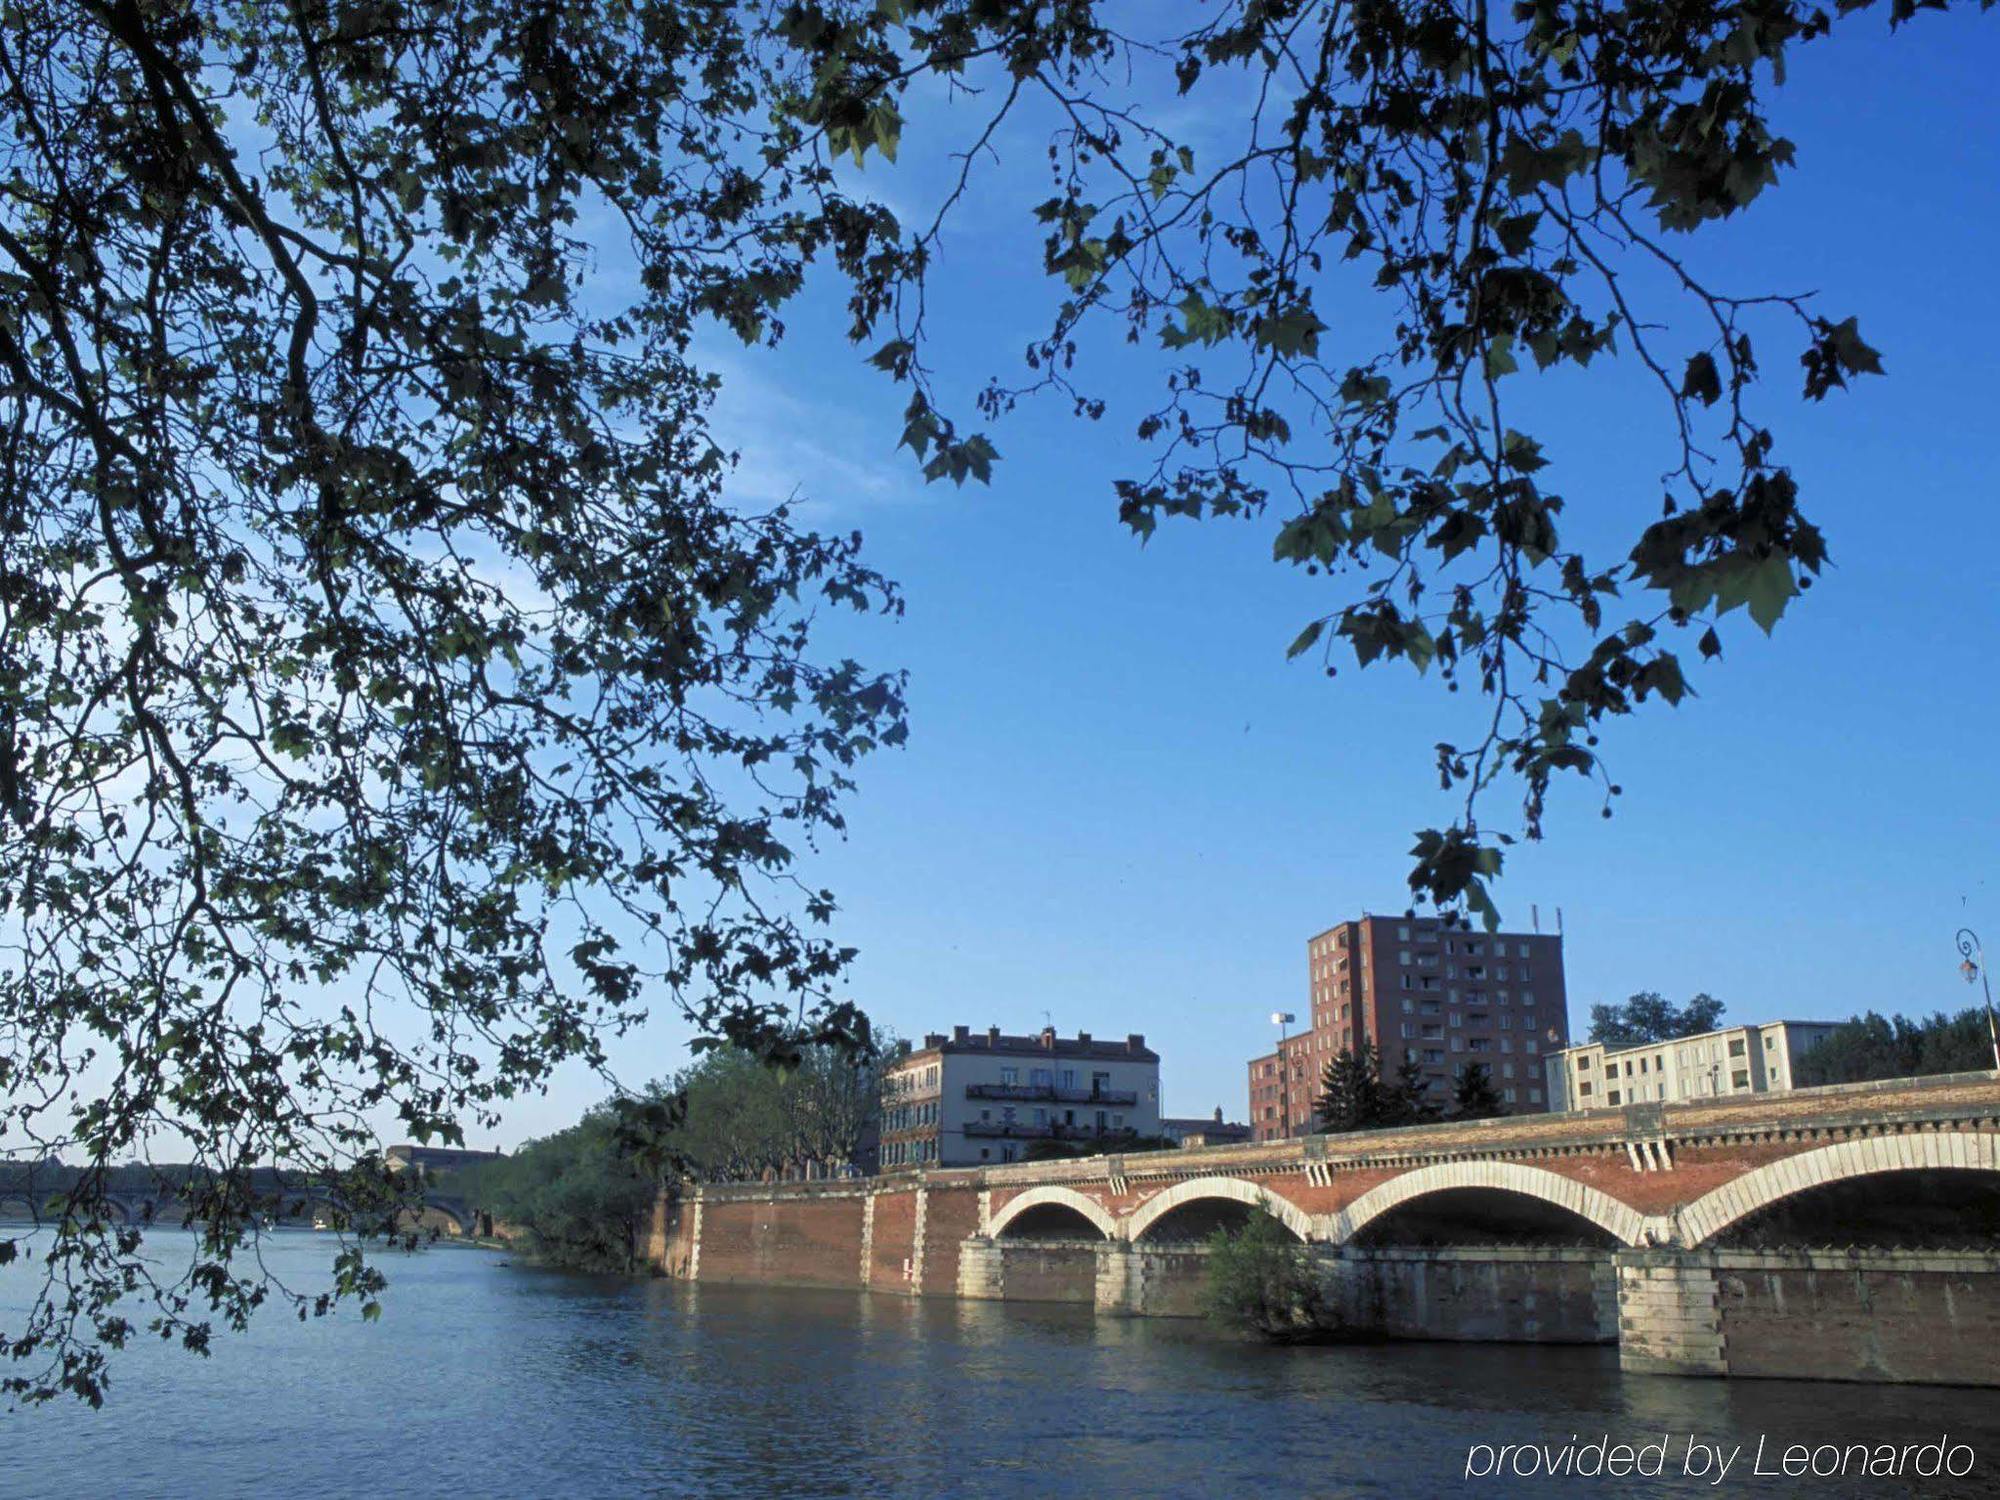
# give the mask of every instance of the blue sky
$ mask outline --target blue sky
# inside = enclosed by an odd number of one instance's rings
[[[720,419],[745,452],[739,495],[803,495],[815,524],[864,531],[870,558],[908,591],[906,620],[839,626],[828,639],[873,664],[910,669],[911,743],[864,765],[846,839],[806,863],[841,898],[840,936],[860,949],[851,991],[878,1021],[907,1036],[960,1024],[1145,1034],[1161,1054],[1170,1113],[1245,1112],[1245,1060],[1270,1046],[1272,1008],[1305,1009],[1305,938],[1359,911],[1401,909],[1411,831],[1452,817],[1429,764],[1434,741],[1467,734],[1478,703],[1397,668],[1324,675],[1284,647],[1333,596],[1268,558],[1275,520],[1166,525],[1144,549],[1117,524],[1109,482],[1129,460],[1130,419],[1081,424],[1055,401],[1024,408],[991,430],[1004,458],[989,489],[922,485],[895,447],[902,398],[837,337],[837,307],[808,298],[780,350],[719,350],[730,379]],[[1991,577],[2000,536],[1990,445],[2000,426],[2000,131],[1991,89],[2000,71],[2000,16],[1926,16],[1891,39],[1878,12],[1797,53],[1774,119],[1800,146],[1799,166],[1774,194],[1700,243],[1704,262],[1747,288],[1815,289],[1881,350],[1889,376],[1812,408],[1796,399],[1795,337],[1766,345],[1764,410],[1829,541],[1834,565],[1768,641],[1738,612],[1725,631],[1725,662],[1696,676],[1697,698],[1611,726],[1602,747],[1626,793],[1611,821],[1581,783],[1558,791],[1542,845],[1517,847],[1496,896],[1510,927],[1563,912],[1573,1028],[1593,1003],[1649,987],[1676,999],[1707,989],[1740,1021],[1963,1006],[1951,933],[1968,920],[2000,946],[2000,821],[1994,810],[2000,608]],[[1026,208],[1044,191],[1039,139],[1023,130],[948,244],[933,302],[942,390],[965,404],[986,375],[1012,372],[1050,302]],[[1664,412],[1615,371],[1551,388],[1542,423],[1577,535],[1628,541],[1656,511]],[[914,126],[895,169],[871,161],[865,182],[904,209],[936,189],[936,150]],[[567,1124],[603,1087],[579,1070],[511,1117],[502,1144]],[[688,1029],[662,1014],[617,1054],[619,1076],[633,1082],[682,1065]],[[934,122],[962,131],[970,113],[938,109]]]

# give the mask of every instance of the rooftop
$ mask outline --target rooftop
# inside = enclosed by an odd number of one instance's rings
[[[1583,1041],[1545,1055],[1556,1057],[1587,1050],[1602,1049],[1609,1055],[1643,1051],[1654,1051],[1666,1047],[1724,1037],[1737,1032],[1775,1027],[1820,1028],[1830,1029],[1845,1023],[1837,1020],[1778,1019],[1759,1022],[1748,1021],[1719,1027],[1704,1032],[1637,1043],[1617,1044]]]
[[[1121,1041],[1095,1039],[1088,1032],[1080,1032],[1073,1038],[1060,1037],[1051,1026],[1031,1035],[1008,1035],[995,1026],[976,1034],[967,1026],[959,1025],[947,1036],[941,1033],[926,1034],[916,1052],[948,1054],[989,1054],[1069,1057],[1158,1063],[1158,1055],[1146,1047],[1143,1034],[1129,1034]]]

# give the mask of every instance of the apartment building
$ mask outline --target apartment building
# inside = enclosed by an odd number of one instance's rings
[[[1005,1035],[995,1026],[980,1034],[958,1025],[950,1035],[930,1034],[892,1066],[886,1075],[880,1162],[883,1171],[1002,1163],[1020,1159],[1028,1144],[1041,1140],[1074,1143],[1159,1136],[1159,1059],[1138,1033],[1119,1041],[1097,1040],[1087,1033],[1064,1039],[1049,1027],[1034,1035]]]
[[[1781,1021],[1725,1028],[1695,1036],[1629,1047],[1609,1047],[1601,1043],[1581,1043],[1546,1058],[1546,1086],[1552,1110],[1571,1110],[1621,1107],[1636,1103],[1673,1102],[1794,1088],[1798,1059],[1836,1029],[1836,1022]]]
[[[1274,1051],[1249,1063],[1251,1125],[1258,1141],[1310,1133],[1323,1068],[1336,1052],[1370,1041],[1379,1049],[1385,1074],[1393,1074],[1408,1053],[1417,1057],[1431,1098],[1447,1109],[1456,1078],[1472,1063],[1483,1063],[1510,1112],[1547,1110],[1544,1058],[1568,1045],[1567,1007],[1561,934],[1477,932],[1440,917],[1366,916],[1334,926],[1308,940],[1308,1024]]]

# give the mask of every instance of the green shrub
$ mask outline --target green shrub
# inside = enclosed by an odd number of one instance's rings
[[[1240,1230],[1221,1229],[1209,1238],[1203,1306],[1209,1317],[1222,1324],[1280,1343],[1329,1338],[1339,1329],[1310,1252],[1271,1213],[1255,1212]]]

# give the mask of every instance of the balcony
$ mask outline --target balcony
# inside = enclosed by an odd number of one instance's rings
[[[1136,1131],[1130,1127],[1098,1127],[1052,1121],[1040,1123],[1018,1121],[967,1121],[962,1128],[964,1136],[1016,1139],[1094,1140],[1103,1139],[1120,1139],[1136,1137]]]
[[[1051,1085],[985,1084],[968,1084],[965,1090],[966,1097],[973,1099],[1129,1106],[1136,1104],[1137,1094],[1132,1090],[1062,1088]]]

